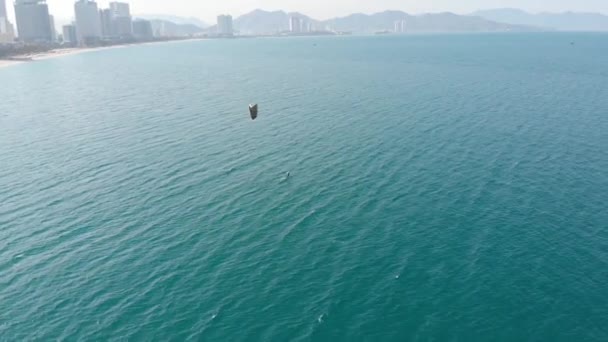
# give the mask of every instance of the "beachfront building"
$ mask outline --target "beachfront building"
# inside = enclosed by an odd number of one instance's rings
[[[102,33],[102,37],[106,38],[112,36],[112,21],[111,10],[109,9],[100,9],[99,12],[101,29]]]
[[[12,24],[8,20],[8,16],[6,6],[6,0],[0,0],[0,44],[14,42],[14,30]]]
[[[8,17],[6,7],[6,0],[0,0],[0,44],[10,42],[14,39],[9,35],[9,32],[12,32],[12,26],[8,20]]]
[[[8,18],[6,6],[6,0],[0,0],[0,18]]]
[[[45,0],[17,0],[14,5],[15,9],[15,14],[19,36],[19,40],[26,42],[35,42],[39,43],[50,42],[53,40],[51,21],[48,8]]]
[[[57,32],[55,26],[55,22],[54,17],[53,15],[49,15],[49,20],[51,36],[51,41],[55,42],[56,40],[57,42]]]
[[[129,38],[133,36],[133,23],[130,11],[130,6],[128,3],[118,2],[110,2],[110,8],[112,24],[113,32],[113,36],[123,38]]]
[[[12,24],[8,20],[8,16],[6,6],[6,0],[0,0],[0,44],[14,42],[14,30]]]
[[[102,30],[102,36],[106,39],[128,39],[133,37],[133,25],[129,4],[117,2],[111,2],[109,8],[107,9],[100,10],[100,19]]]
[[[131,38],[133,35],[133,22],[131,17],[126,17],[122,16],[120,17],[116,17],[112,19],[113,34],[115,37],[126,38]]]
[[[78,44],[78,39],[76,31],[76,26],[73,24],[69,25],[64,25],[62,28],[63,40],[64,45],[75,46]]]
[[[154,39],[153,34],[152,26],[150,21],[138,19],[138,20],[133,21],[133,34],[136,39],[144,41],[150,40]]]
[[[80,0],[75,3],[75,13],[77,36],[79,45],[84,46],[97,45],[101,39],[102,35],[102,29],[100,17],[97,4],[96,2],[87,0]]]
[[[308,21],[303,21],[302,26],[302,31],[307,33],[315,31],[314,30],[314,28],[312,22]]]
[[[0,0],[0,44],[9,43],[14,42],[14,29],[12,25],[8,20],[8,16],[6,6],[6,0]]]
[[[14,42],[14,29],[12,25],[8,20],[7,18],[1,16],[0,21],[0,44],[3,44],[10,43]]]
[[[394,33],[403,33],[407,32],[407,25],[406,20],[399,20],[394,22]]]
[[[233,34],[233,19],[231,15],[219,15],[217,18],[217,34],[221,36],[232,36]]]
[[[289,31],[293,33],[298,33],[302,32],[302,20],[300,17],[296,16],[292,16],[291,18],[290,16],[289,27]]]
[[[130,6],[128,3],[118,2],[110,2],[109,6],[113,17],[131,17],[130,10]]]

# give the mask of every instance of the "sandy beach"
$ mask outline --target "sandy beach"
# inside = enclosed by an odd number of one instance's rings
[[[195,38],[191,39],[179,40],[159,41],[130,44],[109,46],[105,47],[85,48],[63,48],[51,50],[44,52],[14,56],[15,59],[24,59],[20,60],[0,59],[0,68],[20,64],[61,57],[62,57],[90,52],[101,51],[111,49],[123,48],[131,46],[139,46],[153,44],[170,43],[181,42],[189,40],[206,40],[206,38]]]
[[[60,57],[78,54],[95,51],[99,51],[111,48],[123,47],[121,46],[111,46],[113,47],[93,48],[71,48],[51,50],[43,53],[32,54],[24,57],[33,59],[33,61],[42,60]]]
[[[0,60],[0,68],[11,66],[22,63],[24,63],[19,61],[5,60]]]
[[[33,62],[48,59],[61,57],[96,51],[100,51],[110,49],[118,48],[122,48],[127,45],[118,45],[116,46],[93,48],[70,48],[56,49],[38,53],[27,54],[15,56],[12,58],[19,59],[23,59],[23,61],[19,60],[12,60],[0,59],[0,67],[6,67],[15,65],[23,63]]]

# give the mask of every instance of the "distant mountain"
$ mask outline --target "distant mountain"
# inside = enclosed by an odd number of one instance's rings
[[[484,19],[480,17],[472,16],[457,15],[452,13],[440,13],[436,14],[426,14],[413,17],[408,25],[408,30],[416,32],[501,32],[524,31],[538,31],[541,29],[531,26],[517,25],[501,23]]]
[[[192,25],[197,26],[201,28],[206,28],[210,25],[197,18],[191,17],[187,17],[189,18],[184,17],[169,15],[145,15],[136,15],[134,17],[149,20],[156,20],[167,21],[175,24],[182,25]]]
[[[370,33],[387,30],[391,32],[394,28],[395,21],[402,20],[409,21],[413,17],[401,11],[386,11],[384,12],[370,15],[359,13],[349,15],[349,16],[327,20],[326,24],[334,30],[339,31],[348,31],[360,33]]]
[[[563,31],[608,31],[608,16],[595,13],[577,13],[573,12],[557,13],[543,13],[533,14],[517,9],[494,9],[475,12],[474,15],[493,21],[517,25],[525,25],[541,27]]]
[[[241,34],[273,34],[290,30],[289,29],[289,25],[290,17],[295,16],[313,24],[319,25],[319,21],[313,19],[307,16],[297,12],[288,13],[283,11],[266,11],[258,9],[236,18],[233,23],[234,29]]]
[[[386,11],[370,15],[362,14],[354,14],[346,17],[331,19],[326,22],[329,26],[336,30],[343,31],[351,31],[361,33],[366,33],[382,31],[390,31],[394,30],[394,23],[405,19],[407,32],[491,32],[514,31],[534,31],[538,30],[537,28],[493,22],[479,17],[458,15],[451,13],[447,13],[427,14],[415,16],[399,11]]]
[[[299,13],[287,13],[283,11],[270,12],[261,10],[256,10],[234,20],[234,28],[242,34],[270,34],[289,30],[289,21],[291,16],[299,16],[305,21],[310,22],[314,28],[319,29],[329,28],[336,31],[347,31],[357,33],[372,33],[382,31],[392,31],[396,21],[405,20],[407,32],[490,32],[513,31],[537,31],[537,28],[495,22],[474,16],[463,16],[450,13],[428,14],[417,16],[413,16],[400,11],[387,11],[370,15],[359,13],[340,18],[336,18],[324,21],[319,21]]]
[[[157,36],[168,37],[186,37],[202,33],[206,30],[194,24],[177,24],[170,21],[154,19],[150,20],[154,34]]]

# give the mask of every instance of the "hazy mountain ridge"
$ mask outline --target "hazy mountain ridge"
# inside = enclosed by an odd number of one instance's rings
[[[321,22],[298,12],[272,11],[266,11],[257,9],[235,19],[233,24],[236,31],[242,34],[273,34],[290,30],[289,29],[289,23],[290,17],[294,16],[302,18],[304,20],[319,26]]]
[[[410,20],[412,16],[400,11],[387,11],[370,15],[361,13],[357,13],[342,17],[330,19],[325,22],[334,30],[342,31],[363,32],[372,33],[376,31],[390,30],[394,30],[394,22],[400,20]]]
[[[153,32],[157,33],[161,36],[175,37],[179,37],[190,36],[202,33],[206,30],[196,25],[192,24],[177,24],[171,21],[155,19],[150,20],[152,26]]]
[[[148,20],[157,20],[161,21],[170,22],[177,25],[193,25],[205,29],[210,25],[197,18],[193,17],[183,17],[171,15],[161,15],[145,14],[140,15],[135,15],[135,17]]]
[[[479,17],[458,15],[450,12],[418,15],[411,15],[401,11],[387,11],[370,15],[362,14],[354,14],[346,17],[331,19],[327,21],[328,25],[337,30],[358,32],[363,33],[368,33],[376,31],[393,30],[395,21],[406,20],[406,28],[408,32],[484,32],[517,31],[534,31],[539,29],[528,27],[494,22]]]
[[[379,31],[393,31],[395,21],[403,20],[407,21],[407,32],[491,32],[514,31],[537,31],[537,28],[495,22],[480,17],[459,15],[451,13],[423,14],[414,16],[401,11],[386,11],[370,15],[358,13],[343,17],[335,18],[323,21],[316,20],[300,13],[289,13],[282,11],[266,11],[258,9],[239,17],[234,20],[234,28],[242,34],[264,34],[275,33],[289,30],[289,17],[298,16],[312,23],[318,30],[327,28],[338,31],[348,31],[356,33],[371,33]]]
[[[608,16],[600,13],[567,12],[561,13],[550,13],[546,12],[534,14],[522,10],[508,8],[475,11],[469,15],[460,15],[448,12],[412,15],[402,11],[389,10],[373,14],[356,13],[323,21],[312,18],[299,12],[269,11],[257,9],[234,19],[234,28],[236,33],[247,35],[266,34],[273,34],[289,31],[289,18],[296,15],[312,25],[313,30],[326,30],[345,31],[357,33],[372,33],[382,31],[393,31],[395,21],[406,20],[407,32],[491,32],[551,30],[566,31],[608,31]],[[140,14],[133,17],[152,21],[154,31],[163,29],[175,36],[185,36],[203,33],[211,33],[215,31],[215,25],[210,25],[197,18],[168,15]],[[55,22],[58,32],[61,32],[61,27],[71,23],[73,19],[56,18]]]
[[[608,16],[602,14],[596,13],[566,12],[562,13],[547,13],[547,12],[535,14],[529,13],[522,10],[509,8],[497,9],[478,11],[472,14],[486,19],[507,24],[534,26],[563,31],[608,31]]]
[[[205,32],[205,28],[209,26],[199,19],[192,17],[188,18],[184,17],[169,15],[135,15],[134,19],[144,19],[150,21],[152,26],[153,32],[161,36],[178,37],[191,36]]]
[[[561,31],[608,31],[608,16],[596,13],[579,13],[575,12],[555,13],[543,13],[533,14],[517,9],[505,8],[503,9],[480,10],[469,15],[460,15],[448,12],[412,15],[402,11],[390,10],[373,14],[355,13],[347,16],[334,18],[327,20],[317,20],[301,13],[297,12],[255,10],[234,19],[233,25],[236,33],[244,35],[275,34],[289,30],[289,21],[291,16],[296,16],[311,24],[314,30],[331,30],[367,34],[382,31],[393,31],[395,21],[406,20],[406,32],[495,32],[556,30]],[[178,32],[182,35],[189,35],[204,32],[213,32],[216,25],[210,26],[196,18],[189,18],[167,15],[140,15],[136,17],[152,20],[156,29],[161,25],[159,21],[164,22],[164,27],[170,27],[171,32]],[[178,26],[173,27],[170,22]],[[197,27],[205,30],[198,30]]]

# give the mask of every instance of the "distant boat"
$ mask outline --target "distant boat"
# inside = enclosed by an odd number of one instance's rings
[[[257,118],[258,114],[258,105],[256,104],[251,104],[249,105],[249,109],[250,115],[252,120],[255,120]]]

